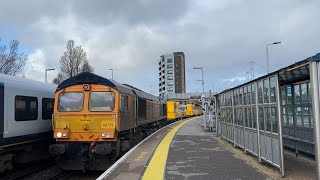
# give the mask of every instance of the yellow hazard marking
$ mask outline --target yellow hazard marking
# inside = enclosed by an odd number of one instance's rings
[[[151,160],[142,178],[142,180],[162,180],[164,179],[166,164],[167,159],[170,146],[171,142],[173,139],[177,131],[185,124],[191,120],[195,119],[197,118],[193,118],[183,122],[176,126],[169,132],[168,133],[160,143],[159,145],[155,151]]]
[[[141,152],[138,157],[133,160],[135,161],[141,161],[148,152]]]

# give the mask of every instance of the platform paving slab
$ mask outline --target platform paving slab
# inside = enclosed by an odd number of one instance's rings
[[[215,134],[206,132],[203,130],[202,123],[202,119],[198,118],[189,122],[182,127],[180,129],[175,136],[171,144],[167,161],[165,179],[173,179],[177,180],[188,179],[193,180],[199,179],[203,180],[222,179],[255,179],[253,180],[262,179],[273,179],[241,159],[231,152],[224,148],[222,144],[215,139]]]

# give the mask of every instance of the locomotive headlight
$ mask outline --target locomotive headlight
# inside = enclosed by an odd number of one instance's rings
[[[60,132],[58,132],[57,135],[58,138],[62,137],[62,133]]]
[[[110,133],[105,133],[105,137],[109,138],[110,137]]]
[[[64,137],[67,137],[67,133],[62,133],[63,138]]]
[[[89,91],[90,89],[90,85],[89,84],[85,84],[84,83],[83,88],[85,91]]]
[[[101,137],[106,138],[110,138],[110,133],[101,133]]]

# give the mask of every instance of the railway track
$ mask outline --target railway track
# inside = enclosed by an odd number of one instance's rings
[[[20,179],[24,178],[41,171],[52,166],[54,166],[54,162],[51,160],[47,160],[49,159],[42,161],[29,164],[22,165],[14,168],[15,169],[10,172],[8,172],[2,175],[1,174],[0,180],[4,179],[5,180],[13,180]]]

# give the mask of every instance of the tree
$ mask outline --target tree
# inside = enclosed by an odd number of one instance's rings
[[[85,60],[82,66],[81,71],[82,72],[94,72],[94,68],[91,66],[90,66],[88,61],[86,60]]]
[[[1,45],[1,37],[0,40],[0,73],[11,75],[15,76],[16,75],[20,73],[24,68],[28,59],[28,56],[22,52],[19,51],[19,41],[15,40],[13,40],[9,43],[9,47],[6,45]]]
[[[93,72],[94,68],[90,65],[86,57],[86,53],[82,48],[81,46],[75,46],[75,44],[74,40],[69,40],[66,45],[66,51],[61,57],[59,61],[60,65],[60,71],[55,79],[53,79],[53,83],[58,84],[62,82],[63,80],[74,76],[82,72]]]

